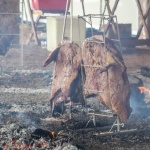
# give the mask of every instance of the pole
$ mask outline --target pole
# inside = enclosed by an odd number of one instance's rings
[[[68,11],[69,5],[69,0],[67,0],[65,14],[65,16],[63,28],[62,41],[63,41],[65,35],[66,23]]]
[[[100,0],[100,14],[102,14],[102,0]]]
[[[72,43],[73,40],[73,0],[71,0],[71,12],[70,25],[70,39]]]
[[[83,15],[84,17],[85,15],[85,11],[84,4],[84,0],[80,0],[82,5]]]
[[[33,18],[32,11],[30,5],[29,0],[27,0],[27,5],[29,13],[29,14],[31,21],[32,28],[35,38],[36,44],[39,45],[39,43],[37,35],[35,26]]]
[[[22,68],[24,65],[24,53],[23,40],[23,16],[24,18],[23,12],[25,7],[24,3],[25,5],[24,0],[20,1],[22,2],[22,8],[21,12],[22,10],[21,15],[21,23],[22,29],[20,35],[21,41],[20,45],[21,43],[21,59],[20,57],[21,61],[20,59]]]

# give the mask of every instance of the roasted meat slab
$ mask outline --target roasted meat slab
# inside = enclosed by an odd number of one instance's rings
[[[50,101],[53,113],[55,108],[66,102],[70,101],[75,102],[80,102],[84,105],[84,98],[91,97],[95,97],[101,101],[105,105],[121,118],[121,120],[125,122],[128,118],[131,112],[129,101],[130,95],[130,87],[126,71],[126,69],[121,53],[112,41],[106,38],[105,39],[105,45],[103,41],[103,37],[99,35],[100,36],[94,36],[87,40],[83,43],[82,52],[78,45],[74,42],[70,43],[69,41],[59,45],[48,57],[44,63],[44,68],[53,61],[55,62],[53,83],[52,86],[51,97]]]
[[[122,121],[127,121],[128,118],[131,112],[131,109],[129,103],[130,91],[130,87],[128,79],[126,72],[126,68],[121,54],[117,47],[116,47],[112,41],[106,38],[105,39],[106,46],[104,45],[102,36],[93,36],[93,37],[85,41],[83,45],[82,52],[83,63],[84,75],[83,74],[84,80],[84,91],[85,97],[89,97],[90,95],[94,96],[100,100],[103,104],[109,108],[120,117]]]
[[[71,101],[75,103],[82,102],[80,103],[84,103],[84,100],[82,92],[81,77],[81,50],[79,46],[75,43],[74,42],[70,43],[69,41],[61,44],[50,54],[44,63],[43,67],[44,66],[45,67],[50,63],[53,61],[55,62],[53,82],[52,86],[50,103],[51,103],[52,110],[54,113],[55,108],[58,109],[62,109],[59,106],[65,102],[67,102]],[[64,110],[60,110],[61,113]]]

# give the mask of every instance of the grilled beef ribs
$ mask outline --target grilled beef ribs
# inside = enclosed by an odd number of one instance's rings
[[[59,108],[59,113],[63,112],[64,107],[64,102],[66,103],[71,101],[72,102],[77,103],[79,102],[84,103],[84,100],[82,92],[81,77],[81,66],[80,68],[81,60],[81,50],[79,46],[75,43],[73,42],[71,43],[68,41],[59,45],[48,57],[44,63],[43,67],[44,66],[45,67],[54,60],[55,64],[53,78],[53,82],[52,86],[50,104],[51,102],[51,108],[54,116],[55,109],[57,112],[57,108]],[[62,106],[62,107],[59,106],[63,105]]]
[[[112,41],[106,38],[105,39],[106,46],[104,45],[103,38],[102,36],[93,36],[93,37],[84,42],[84,43],[82,51],[83,62],[84,72],[84,91],[85,97],[89,97],[89,95],[93,95],[100,100],[103,104],[109,108],[120,117],[123,121],[127,120],[131,112],[130,104],[129,103],[130,91],[130,87],[126,71],[126,69],[121,53]]]
[[[73,43],[67,42],[61,44],[50,54],[44,63],[44,68],[53,61],[55,62],[53,83],[52,86],[51,97],[50,101],[52,110],[54,116],[54,110],[59,107],[60,112],[64,111],[62,106],[60,107],[63,103],[69,101],[76,102],[80,102],[84,105],[84,97],[95,97],[101,101],[105,105],[121,118],[122,121],[127,121],[128,118],[131,112],[129,101],[130,93],[130,87],[126,71],[126,67],[123,60],[121,53],[115,44],[109,39],[105,37],[105,44],[103,41],[103,36],[94,36],[86,40],[83,44],[82,53],[79,47],[76,43],[72,42]]]

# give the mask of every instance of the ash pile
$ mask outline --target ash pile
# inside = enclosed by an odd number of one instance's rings
[[[51,88],[52,80],[52,72],[50,71],[42,70],[38,69],[32,70],[19,70],[15,69],[17,70],[7,70],[3,71],[3,73],[0,77],[0,82],[1,86],[0,90],[1,94],[0,98],[1,102],[3,102],[10,101],[15,103],[18,102],[23,102],[23,101],[32,103],[32,100],[34,103],[36,99],[36,101],[42,101],[40,100],[46,101],[49,97],[49,93]]]
[[[88,124],[89,119],[90,119],[86,110],[78,106],[74,107],[72,111],[72,119],[68,119],[69,117],[69,108],[63,116],[64,117],[57,115],[53,123],[50,122],[53,120],[48,121],[46,118],[50,115],[49,110],[50,105],[43,103],[31,103],[20,103],[16,104],[0,103],[0,111],[1,109],[0,118],[0,148],[5,150],[10,149],[37,149],[70,150],[82,150],[101,149],[120,150],[120,148],[129,150],[134,148],[137,149],[143,149],[145,150],[150,148],[150,129],[149,125],[150,123],[150,119],[147,113],[147,116],[140,116],[137,114],[131,114],[129,121],[124,125],[126,126],[121,126],[121,130],[127,131],[134,128],[135,130],[131,132],[121,132],[117,133],[115,127],[113,130],[113,134],[109,134],[108,130],[109,131],[115,119],[112,119],[104,117],[98,117],[96,120],[96,128],[91,120]],[[89,102],[90,112],[94,107],[94,110],[97,106],[97,103],[93,104],[94,103]],[[102,134],[106,132],[108,134]]]
[[[50,114],[50,105],[48,100],[52,82],[52,71],[46,71],[40,70],[22,70],[4,71],[0,78],[0,83],[1,87],[0,89],[1,93],[0,100],[0,148],[3,149],[52,149],[57,148],[61,149],[66,147],[74,149],[76,148],[70,142],[70,137],[68,136],[59,134],[55,140],[48,134],[46,135],[42,133],[45,131],[47,132],[52,131],[59,132],[63,128],[60,126],[56,126],[52,124],[45,125],[40,119],[47,118]]]
[[[19,1],[17,0],[1,0],[0,5],[0,13],[3,13],[1,14],[0,15],[0,20],[4,20],[1,22],[0,31],[0,55],[5,55],[9,49],[12,43],[17,44],[18,44],[20,38],[12,34],[18,34],[18,36],[20,32],[19,31],[20,16],[19,15]]]
[[[45,117],[49,114],[49,106],[46,104],[28,104],[9,105],[2,103],[0,104],[1,110],[1,114],[0,118],[2,122],[0,124],[0,148],[3,149],[53,149],[57,148],[62,149],[66,147],[74,149],[78,149],[74,147],[76,146],[71,145],[69,136],[61,135],[57,136],[57,138],[55,138],[55,134],[57,134],[53,131],[58,131],[60,130],[56,127],[52,125],[44,126],[40,123],[40,117],[44,118]]]

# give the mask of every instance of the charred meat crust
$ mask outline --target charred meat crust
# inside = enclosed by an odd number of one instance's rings
[[[68,42],[58,45],[60,46],[53,51],[48,57],[44,63],[44,67],[51,62],[54,61],[56,62],[53,81],[51,99],[50,99],[52,111],[57,110],[55,109],[58,105],[63,106],[63,102],[69,102],[67,101],[76,102],[82,102],[84,105],[84,98],[91,97],[95,97],[100,100],[103,104],[109,108],[116,114],[120,117],[122,121],[126,122],[132,110],[131,110],[129,102],[130,92],[130,88],[125,65],[121,53],[115,45],[111,40],[106,38],[106,47],[104,47],[103,38],[102,36],[94,36],[83,43],[82,52],[79,47],[76,43],[72,42],[72,43]],[[82,54],[82,60],[80,59]],[[82,88],[84,84],[84,89]]]

